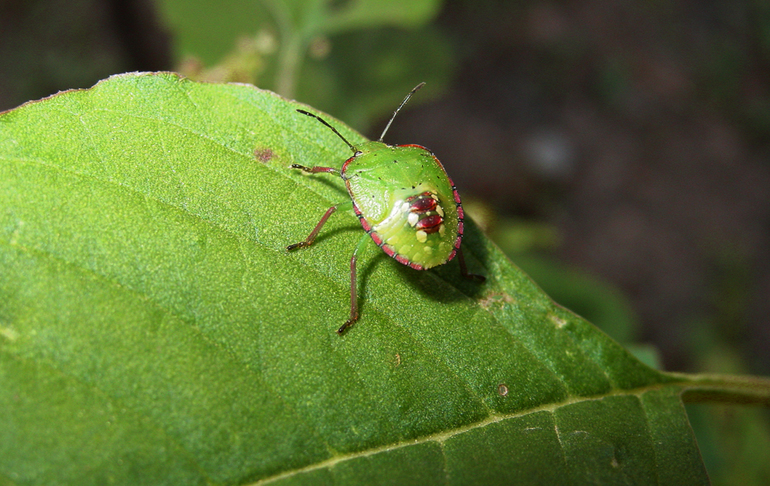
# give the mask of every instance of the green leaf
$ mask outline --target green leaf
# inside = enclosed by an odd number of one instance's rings
[[[238,484],[272,479],[274,484],[408,484],[583,483],[702,484],[708,482],[678,394],[697,382],[691,377],[663,374],[647,368],[589,323],[554,304],[469,223],[464,247],[470,268],[487,276],[484,285],[461,279],[456,261],[424,273],[399,265],[370,243],[359,260],[362,319],[341,338],[334,332],[348,315],[350,255],[362,231],[353,213],[333,216],[313,247],[289,254],[284,247],[303,239],[328,207],[347,198],[341,181],[324,173],[309,177],[289,168],[292,163],[339,166],[351,153],[330,130],[295,111],[301,105],[246,85],[199,84],[164,73],[116,75],[88,90],[70,91],[0,115],[0,434],[0,481],[12,484]],[[364,138],[327,116],[351,143]],[[707,379],[708,394],[720,387]]]

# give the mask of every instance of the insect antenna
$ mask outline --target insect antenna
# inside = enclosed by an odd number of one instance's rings
[[[330,129],[349,146],[354,153],[359,151],[346,139],[332,126],[322,118],[312,113],[299,109],[295,110],[300,113],[314,118]]]
[[[410,91],[398,107],[394,112],[391,118],[384,129],[378,141],[381,142],[396,116],[402,108],[408,101],[412,95],[426,84],[425,82],[422,82]]]

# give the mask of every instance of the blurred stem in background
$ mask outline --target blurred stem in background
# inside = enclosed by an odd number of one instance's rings
[[[315,23],[311,20],[319,17],[318,10],[321,5],[317,2],[308,2],[308,7],[304,15],[306,21],[299,23],[304,29],[296,29],[290,13],[285,2],[274,0],[263,0],[275,19],[281,41],[277,61],[277,74],[275,82],[275,91],[285,97],[290,98],[294,96],[296,81],[298,76],[309,45],[309,37],[313,34],[310,31]]]
[[[251,83],[308,104],[342,119],[358,130],[365,131],[375,119],[386,116],[397,99],[419,82],[426,81],[432,87],[418,102],[440,96],[452,77],[454,57],[448,40],[431,23],[441,9],[441,0],[366,0],[335,2],[324,0],[229,0],[218,9],[201,8],[202,1],[157,0],[162,16],[175,33],[174,50],[181,72],[195,79],[217,82],[237,81]],[[274,49],[265,49],[262,42],[254,42],[259,48],[249,51],[251,58],[232,46],[240,45],[237,40],[246,37],[252,39],[273,39]]]

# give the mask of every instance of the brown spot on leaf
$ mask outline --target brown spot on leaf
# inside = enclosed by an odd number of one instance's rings
[[[493,307],[501,307],[506,304],[511,304],[515,302],[513,297],[506,293],[493,292],[487,295],[478,302],[484,309],[488,310]]]
[[[275,153],[270,148],[264,147],[257,147],[254,152],[255,158],[259,161],[263,163],[267,163],[275,157]]]

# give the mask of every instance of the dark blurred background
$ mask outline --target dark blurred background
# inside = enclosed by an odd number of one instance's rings
[[[178,70],[197,80],[250,82],[323,109],[375,139],[398,101],[419,81],[429,82],[394,123],[385,140],[391,143],[420,143],[435,151],[459,187],[470,211],[493,239],[558,302],[590,319],[648,363],[670,370],[770,374],[770,3],[765,0],[531,1],[453,0],[292,0],[0,0],[0,111],[65,89],[88,87],[111,74],[128,71]],[[760,430],[760,436],[744,448],[729,446],[741,459],[769,448],[767,416],[746,421],[722,410],[717,419],[692,408],[693,423],[720,420],[723,428]],[[724,442],[710,451],[699,434],[704,457],[730,454]]]

